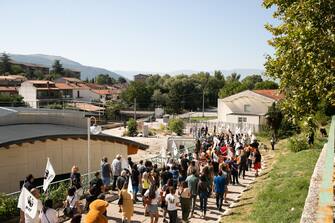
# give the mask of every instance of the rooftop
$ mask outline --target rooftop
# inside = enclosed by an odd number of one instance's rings
[[[277,101],[282,99],[284,98],[284,94],[281,93],[277,90],[263,89],[265,90],[254,90],[252,91],[256,93],[272,99]]]

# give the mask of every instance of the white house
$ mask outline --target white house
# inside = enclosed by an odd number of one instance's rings
[[[27,103],[30,107],[36,108],[40,105],[46,104],[61,99],[61,95],[59,90],[55,85],[55,83],[51,81],[41,80],[29,80],[22,83],[18,90],[19,94],[23,97],[23,101]]]
[[[265,115],[273,102],[276,102],[283,98],[283,94],[279,94],[277,90],[247,90],[242,92],[241,92],[222,99],[218,99],[218,121],[223,123],[230,124],[231,127],[235,126],[241,129],[251,129],[258,133],[260,125],[266,124]]]
[[[88,86],[82,81],[76,78],[65,77],[61,77],[55,81],[56,83],[56,87],[60,89],[64,98],[73,100],[86,102],[99,101],[101,96],[92,91],[90,87]]]

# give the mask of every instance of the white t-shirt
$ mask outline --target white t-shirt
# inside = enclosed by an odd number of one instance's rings
[[[38,223],[39,221],[39,216],[41,211],[43,207],[42,203],[39,199],[38,201],[37,212],[35,217],[33,218],[32,218],[27,214],[26,213],[24,214],[25,218],[25,223]]]
[[[160,194],[158,190],[156,190],[155,192],[156,196],[155,194],[155,199],[152,199],[151,202],[152,205],[157,205],[158,203],[159,197],[160,199]],[[151,190],[147,190],[144,195],[146,197],[150,196],[149,195],[149,191]]]
[[[45,214],[42,210],[39,217],[41,219],[41,223],[58,223],[57,211],[53,209],[49,208],[49,210],[48,208]]]
[[[72,196],[67,196],[66,200],[68,201],[70,207],[73,208],[75,207],[77,201],[79,201],[78,196],[76,195]]]
[[[177,203],[179,203],[179,198],[176,196],[171,194],[167,194],[169,195],[166,195],[165,200],[167,203],[167,209],[168,211],[172,211],[177,210]]]

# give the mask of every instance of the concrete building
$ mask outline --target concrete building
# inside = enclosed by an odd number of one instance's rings
[[[0,108],[0,192],[8,193],[20,190],[20,186],[26,175],[33,174],[38,184],[43,182],[44,171],[47,159],[49,157],[57,175],[64,178],[68,177],[72,166],[76,164],[79,168],[82,175],[88,172],[88,163],[87,120],[83,113],[71,111],[62,111],[43,109],[39,110],[23,108]],[[149,146],[126,139],[102,134],[97,135],[91,135],[90,163],[92,172],[100,169],[100,161],[103,156],[107,156],[111,162],[117,154],[121,154],[125,158],[131,154],[136,154],[139,149],[145,149]]]
[[[241,129],[246,128],[250,128],[255,132],[259,131],[260,126],[266,124],[265,115],[273,102],[276,102],[283,98],[283,94],[279,94],[277,90],[248,90],[241,92],[222,99],[218,99],[218,122],[228,123],[238,127]]]
[[[41,80],[30,80],[22,83],[18,90],[19,94],[23,97],[23,101],[33,108],[37,108],[41,105],[60,100],[61,98],[61,94],[60,89],[56,87],[55,83],[51,81]]]

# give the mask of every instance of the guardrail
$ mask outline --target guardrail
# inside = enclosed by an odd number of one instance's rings
[[[327,223],[333,222],[333,211],[334,201],[333,186],[334,164],[334,153],[335,145],[334,147],[335,139],[335,116],[333,116],[329,132],[328,141],[326,144],[326,157],[322,174],[322,179],[320,187],[319,196],[319,203],[317,209],[317,222]]]

